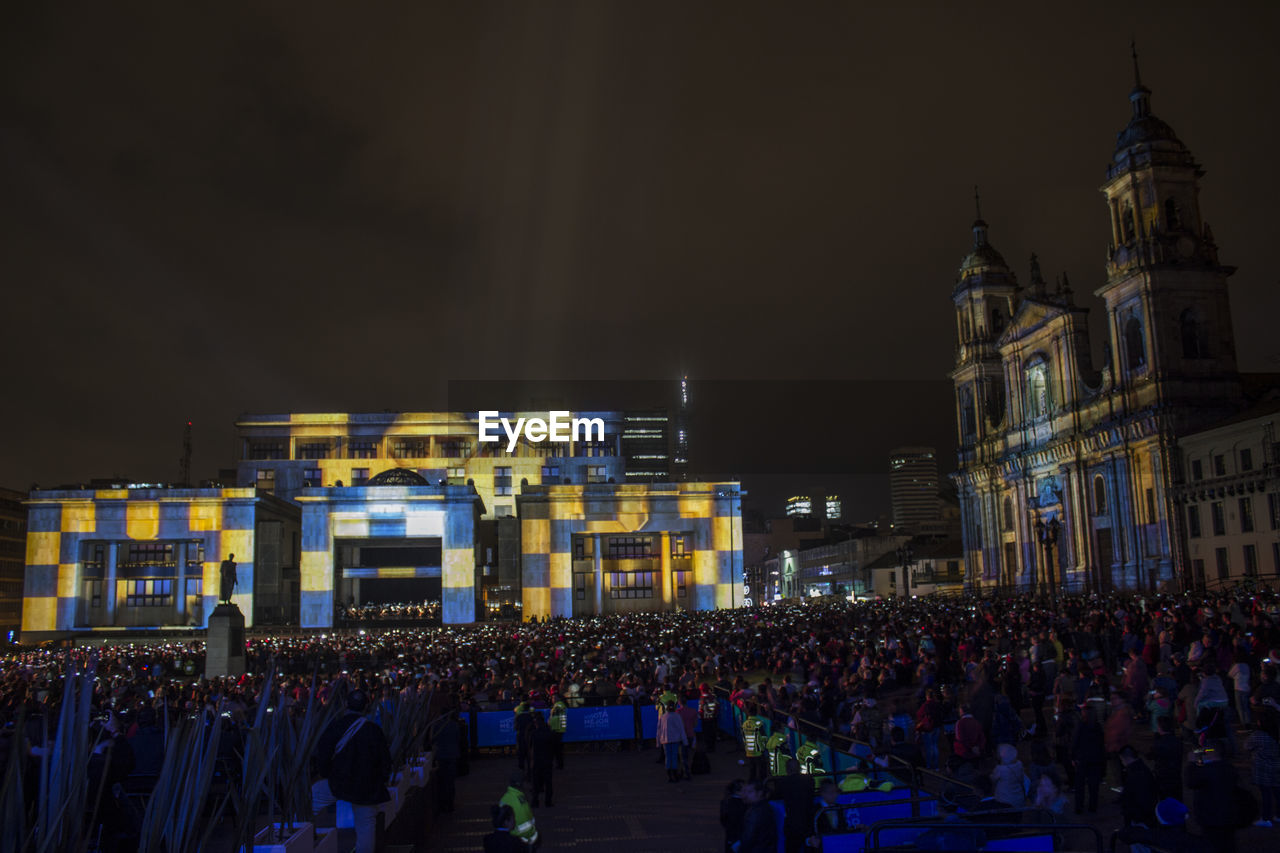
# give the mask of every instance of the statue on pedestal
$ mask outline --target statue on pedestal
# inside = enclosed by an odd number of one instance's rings
[[[237,585],[237,570],[234,558],[234,552],[221,562],[220,603],[230,603],[234,591]]]

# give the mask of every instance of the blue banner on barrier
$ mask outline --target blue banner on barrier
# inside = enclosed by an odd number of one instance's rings
[[[630,705],[586,708],[570,708],[567,712],[567,725],[564,740],[568,742],[611,740],[628,740],[634,738],[634,708]]]
[[[481,748],[499,746],[514,746],[516,742],[514,712],[508,711],[484,711],[476,713],[477,746]]]
[[[645,705],[640,707],[641,729],[641,737],[644,739],[656,739],[657,716],[658,716],[656,707],[652,705]]]

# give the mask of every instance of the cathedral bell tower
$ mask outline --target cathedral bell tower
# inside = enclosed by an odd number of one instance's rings
[[[1221,265],[1211,230],[1200,212],[1198,181],[1205,173],[1169,125],[1151,113],[1151,91],[1141,81],[1135,48],[1133,53],[1134,86],[1129,96],[1132,116],[1117,137],[1116,148],[1101,190],[1106,198],[1111,230],[1104,285],[1095,292],[1106,304],[1110,350],[1109,372],[1112,386],[1135,393],[1134,406],[1141,407],[1158,400],[1191,399],[1200,396],[1222,399],[1231,398],[1236,362],[1226,283],[1234,268]]]
[[[998,425],[1005,415],[1004,384],[1001,357],[996,344],[1017,308],[1020,287],[1003,258],[988,240],[988,225],[982,218],[979,198],[975,187],[976,218],[972,226],[973,248],[961,263],[953,293],[953,301],[956,309],[958,342],[956,367],[952,373],[957,399],[957,420],[962,454],[971,449]]]

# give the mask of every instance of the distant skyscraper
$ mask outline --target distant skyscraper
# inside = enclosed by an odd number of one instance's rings
[[[842,505],[838,495],[830,494],[825,494],[823,490],[814,490],[809,494],[793,496],[787,499],[785,512],[787,517],[814,518],[830,521],[838,521],[842,516]]]
[[[890,480],[893,521],[896,530],[918,532],[921,528],[936,527],[941,518],[941,505],[939,497],[939,473],[935,449],[931,447],[902,447],[890,451]]]
[[[688,415],[690,403],[689,384],[687,375],[683,375],[680,381],[679,405],[677,411],[675,420],[674,451],[672,455],[672,472],[676,479],[686,479],[688,471],[689,451],[689,424]]]
[[[625,476],[627,482],[651,482],[671,480],[670,419],[667,410],[654,410],[625,412],[623,417],[622,454],[625,460]]]
[[[802,517],[807,518],[813,516],[813,501],[810,495],[798,495],[788,498],[786,504],[786,517]]]

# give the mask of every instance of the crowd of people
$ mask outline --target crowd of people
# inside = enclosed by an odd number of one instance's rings
[[[390,621],[403,622],[438,622],[441,614],[441,602],[426,600],[418,602],[371,602],[356,604],[353,600],[341,609],[340,618],[348,623],[386,622]]]
[[[642,613],[509,624],[379,629],[249,639],[245,678],[204,680],[201,642],[108,645],[96,650],[15,649],[0,661],[0,723],[8,724],[3,749],[30,749],[43,743],[36,721],[56,718],[66,668],[92,664],[98,677],[92,699],[102,737],[133,745],[133,776],[156,766],[155,732],[182,714],[202,714],[233,728],[249,725],[260,702],[299,714],[315,691],[319,703],[358,691],[369,698],[364,714],[372,720],[406,694],[427,691],[453,738],[470,710],[569,708],[595,704],[652,703],[679,707],[713,689],[749,717],[761,716],[810,738],[833,739],[871,761],[905,760],[945,774],[996,804],[1086,815],[1097,810],[1102,785],[1119,788],[1127,822],[1158,827],[1159,804],[1186,800],[1202,829],[1240,824],[1239,809],[1221,806],[1237,789],[1255,791],[1260,826],[1278,817],[1280,687],[1275,676],[1280,646],[1280,597],[1266,591],[1220,595],[1061,597],[1056,606],[1026,597],[803,603],[707,612]],[[751,801],[779,773],[756,772],[729,797],[746,805],[741,823],[727,810],[726,831],[739,853],[752,851],[770,827]],[[555,739],[553,731],[532,741],[527,767],[494,820],[532,826],[533,801],[552,798],[550,782],[522,788]],[[1251,786],[1224,778],[1245,755],[1252,759]],[[663,755],[669,775],[684,773],[684,754],[679,748]],[[1139,727],[1150,729],[1152,746],[1137,751]],[[671,722],[664,730],[668,745],[682,732]],[[11,727],[20,714],[28,722],[23,732]]]

